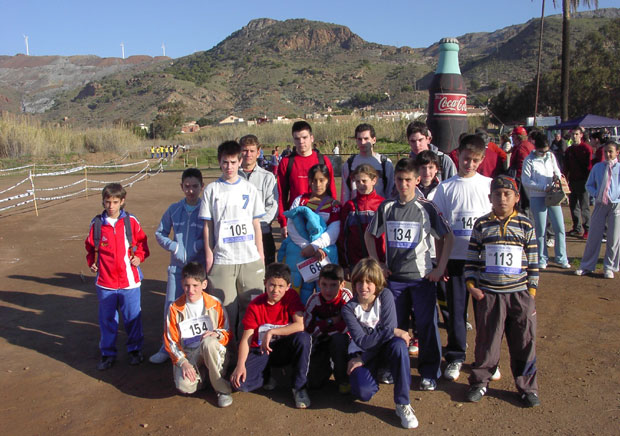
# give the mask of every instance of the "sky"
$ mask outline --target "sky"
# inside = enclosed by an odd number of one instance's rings
[[[163,54],[162,43],[167,56],[177,58],[199,51],[208,50],[254,18],[271,18],[279,20],[298,18],[328,22],[346,26],[366,41],[397,46],[426,47],[448,36],[457,36],[473,32],[489,32],[540,17],[542,0],[358,0],[270,1],[164,0],[87,1],[65,0],[0,0],[0,55],[26,54],[25,36],[27,35],[30,55],[96,55],[102,57],[121,57],[123,42],[125,56],[138,55],[158,56]],[[620,7],[620,0],[599,0],[599,8]],[[545,15],[560,14],[562,8],[554,8],[552,1],[546,0]]]

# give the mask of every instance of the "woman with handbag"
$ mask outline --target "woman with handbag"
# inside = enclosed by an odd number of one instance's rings
[[[538,242],[539,268],[546,269],[548,259],[548,249],[545,243],[545,230],[548,214],[555,234],[555,259],[562,269],[570,269],[571,265],[568,261],[566,249],[564,220],[561,205],[566,198],[562,189],[561,174],[555,155],[549,150],[548,140],[542,132],[534,132],[532,136],[535,148],[524,160],[522,174],[522,183],[530,199],[531,213],[535,222],[536,237]]]

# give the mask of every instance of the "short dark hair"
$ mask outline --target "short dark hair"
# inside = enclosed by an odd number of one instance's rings
[[[408,124],[406,131],[406,138],[408,139],[411,135],[415,133],[419,133],[426,137],[430,136],[430,134],[429,130],[427,126],[424,122],[418,121],[414,121]]]
[[[439,159],[438,155],[434,151],[430,150],[424,150],[416,155],[414,161],[417,169],[418,168],[424,165],[430,164],[434,164],[438,169],[440,168]]]
[[[605,136],[604,132],[598,131],[596,132],[594,132],[590,135],[591,139],[597,139],[600,144],[604,144],[605,142]]]
[[[310,131],[308,132],[312,133],[312,130],[311,126],[308,122],[301,120],[303,121],[297,121],[293,123],[292,130],[292,134],[305,130]]]
[[[123,186],[119,183],[110,183],[103,188],[102,193],[102,199],[104,200],[111,197],[116,197],[122,200],[126,198],[126,191]]]
[[[397,163],[394,170],[395,174],[399,173],[400,172],[412,172],[416,176],[419,174],[414,159],[410,158],[401,158]]]
[[[484,155],[485,154],[486,144],[483,139],[479,136],[474,134],[469,134],[462,138],[458,147],[459,152],[467,150],[472,152],[477,153]]]
[[[254,135],[250,134],[242,137],[239,141],[240,146],[243,147],[247,145],[255,145],[259,150],[261,147],[261,143],[260,145],[258,138]]]
[[[191,278],[203,283],[207,278],[205,269],[203,265],[197,262],[193,261],[188,263],[183,267],[182,272],[182,279]]]
[[[196,168],[188,168],[183,171],[182,176],[182,182],[187,178],[193,177],[199,180],[201,185],[203,185],[203,178],[202,174],[200,170]]]
[[[265,278],[265,282],[271,278],[280,278],[285,280],[289,284],[291,284],[291,271],[288,265],[282,263],[274,262],[266,267]]]
[[[619,150],[620,145],[616,142],[612,140],[608,140],[607,142],[603,144],[603,147],[611,146],[615,147],[616,151],[620,151]]]
[[[376,138],[376,133],[374,128],[371,124],[365,123],[363,123],[358,125],[355,129],[355,137],[357,140],[357,135],[362,132],[367,131],[369,131],[372,138]]]
[[[344,282],[344,270],[340,265],[336,264],[326,264],[321,270],[319,275],[319,279],[323,278],[329,280],[336,280],[340,282]]]
[[[235,156],[239,159],[241,159],[241,147],[239,143],[235,141],[231,140],[232,141],[226,141],[222,143],[218,146],[217,153],[218,162],[221,161],[222,157],[227,156]]]
[[[534,141],[534,145],[536,149],[543,149],[547,147],[548,146],[548,142],[547,138],[545,134],[539,131],[534,131],[531,135],[532,140]]]
[[[489,142],[489,135],[487,131],[485,129],[481,128],[476,128],[475,132],[475,136],[476,135],[480,137],[484,140],[485,144],[488,144]]]

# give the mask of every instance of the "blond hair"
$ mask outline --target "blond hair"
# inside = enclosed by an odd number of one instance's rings
[[[375,295],[377,295],[382,291],[386,284],[382,269],[377,261],[369,257],[361,260],[356,264],[351,274],[351,281],[353,289],[355,289],[356,283],[367,281],[372,283],[376,286]]]

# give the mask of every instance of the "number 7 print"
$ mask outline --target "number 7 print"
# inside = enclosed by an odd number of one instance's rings
[[[249,195],[245,194],[241,196],[242,197],[244,201],[243,207],[241,208],[246,209],[247,206],[249,201]]]

